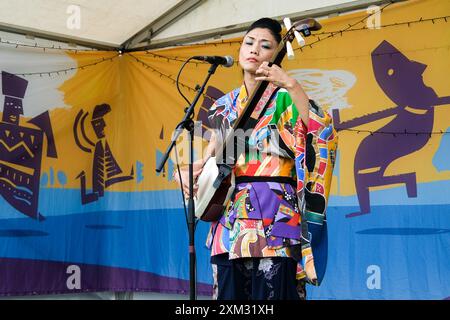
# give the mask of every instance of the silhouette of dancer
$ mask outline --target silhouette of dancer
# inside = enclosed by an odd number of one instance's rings
[[[5,96],[3,113],[0,125],[0,195],[12,206],[20,212],[34,219],[43,220],[44,218],[38,211],[39,188],[44,135],[47,139],[47,157],[57,158],[57,154],[48,110],[27,122],[37,128],[20,125],[20,116],[24,114],[22,101],[28,85],[28,81],[13,74],[2,71],[2,92]]]
[[[132,166],[130,175],[126,176],[118,176],[123,172],[115,159],[105,138],[104,128],[106,127],[106,123],[102,117],[111,111],[111,107],[107,104],[96,105],[94,109],[91,122],[94,131],[98,139],[99,139],[95,145],[92,173],[92,193],[86,193],[86,175],[84,170],[76,178],[80,178],[81,188],[81,196],[82,204],[86,204],[92,202],[97,201],[99,197],[103,197],[105,188],[120,182],[130,180],[134,178],[133,168]]]
[[[373,133],[386,132],[400,133],[398,135],[390,134],[375,134],[367,136],[361,143],[357,150],[354,163],[354,175],[357,195],[360,207],[360,211],[349,214],[345,217],[353,217],[362,215],[370,212],[370,199],[369,188],[394,184],[405,184],[408,197],[417,197],[417,185],[415,172],[386,176],[385,171],[392,162],[402,157],[419,150],[428,143],[430,138],[429,134],[408,135],[407,132],[431,132],[433,128],[434,116],[434,106],[450,104],[450,96],[444,97],[438,97],[435,91],[424,84],[422,75],[427,66],[418,62],[410,60],[387,41],[383,41],[372,53],[372,64],[376,81],[385,93],[398,106],[340,123],[339,109],[332,110],[336,130],[340,131],[391,116],[396,116],[387,124]]]

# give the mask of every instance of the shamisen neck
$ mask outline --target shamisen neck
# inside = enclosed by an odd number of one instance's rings
[[[247,93],[248,96],[250,96],[253,92],[255,89],[257,85],[257,81],[255,80],[256,76],[257,75],[249,72],[245,72],[244,75],[244,83]]]

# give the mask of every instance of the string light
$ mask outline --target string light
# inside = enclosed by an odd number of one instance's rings
[[[348,27],[342,30],[326,32],[318,33],[312,35],[317,36],[318,40],[314,41],[308,46],[312,49],[312,45],[330,38],[334,37],[334,35],[339,34],[343,37],[343,33],[353,31],[367,30],[370,29],[366,26],[359,28],[352,28],[355,26],[363,22],[373,15],[373,14],[381,12],[393,3],[389,3],[378,11],[370,14],[353,24],[349,24]],[[450,18],[450,16],[439,16],[441,17],[436,17],[424,19],[422,17],[418,20],[414,20],[397,23],[394,23],[380,26],[381,28],[396,27],[402,25],[407,25],[410,27],[411,24],[418,23],[425,23],[429,21],[438,20],[443,20],[447,23],[447,18]],[[328,34],[328,36],[324,38],[318,37],[321,35],[325,35]],[[293,50],[301,50],[301,47]]]
[[[366,26],[358,28],[353,27],[365,21],[370,17],[376,13],[382,12],[384,10],[393,3],[391,2],[386,5],[376,12],[369,14],[362,19],[352,24],[348,24],[348,26],[344,29],[336,31],[331,31],[312,34],[312,36],[317,37],[317,40],[307,45],[306,47],[313,48],[313,45],[317,43],[333,37],[338,34],[342,37],[344,33],[354,31],[368,30],[370,29]],[[408,25],[409,28],[411,24],[424,23],[431,21],[436,21],[443,20],[448,23],[447,18],[450,18],[450,16],[440,16],[431,18],[407,21],[383,25],[379,26],[382,28],[397,27],[403,25]],[[214,45],[214,46],[226,44],[232,45],[233,44],[241,44],[241,41],[236,40],[234,41],[226,41],[222,40],[219,42],[206,42],[194,44],[186,45],[174,45],[174,47],[186,47],[210,45]],[[172,57],[153,53],[146,49],[146,53],[156,58],[167,59],[167,60],[183,62],[187,59],[187,57],[183,60],[177,58],[184,58],[182,57]],[[304,47],[297,47],[294,51],[300,50],[302,53]],[[389,54],[387,53],[383,53],[378,55]],[[325,37],[320,37],[321,35],[325,35]]]
[[[170,75],[165,74],[161,72],[155,68],[149,65],[135,56],[130,53],[126,53],[129,55],[133,58],[135,59],[135,61],[143,65],[146,69],[150,69],[151,71],[156,73],[159,74],[160,78],[164,77],[165,78],[169,80],[174,84],[176,83],[176,79],[175,79]],[[179,82],[181,86],[189,90],[190,91],[196,92],[197,90],[181,82]],[[213,102],[217,99],[211,97],[204,93],[201,95],[205,98],[211,99]]]
[[[450,45],[443,45],[445,46],[431,47],[416,49],[406,50],[402,50],[401,53],[397,52],[372,53],[358,55],[344,56],[321,57],[307,58],[302,58],[302,61],[306,61],[329,60],[340,59],[361,58],[375,56],[379,56],[390,55],[392,58],[392,55],[397,54],[415,52],[423,51],[428,50],[434,50],[443,49],[445,48],[450,49]],[[299,50],[303,51],[301,48]]]
[[[227,45],[231,46],[232,44],[236,44],[240,45],[241,43],[241,41],[240,40],[236,40],[224,41],[223,39],[220,41],[206,42],[208,41],[194,43],[188,44],[174,44],[170,46],[173,47],[192,47],[205,46],[209,46],[213,45],[213,46],[217,47],[217,45]]]
[[[39,75],[42,77],[43,74],[47,74],[51,77],[51,74],[56,74],[58,75],[63,72],[67,75],[67,71],[70,71],[79,69],[83,70],[86,68],[102,63],[106,61],[111,61],[111,62],[116,58],[118,57],[118,54],[114,56],[109,58],[101,58],[103,59],[92,63],[76,67],[52,71],[25,73],[17,73],[14,75],[20,76],[24,76]]]
[[[146,53],[147,54],[155,58],[158,58],[167,60],[167,62],[173,61],[182,62],[184,63],[189,57],[183,57],[179,56],[173,57],[163,55],[155,54],[147,50]],[[208,62],[200,61],[196,61],[192,60],[187,63],[194,64],[197,68],[199,64],[204,65],[209,65],[209,63]],[[234,61],[234,64],[238,64],[240,62],[238,61]]]
[[[148,50],[146,50],[146,54],[151,56],[155,58],[164,59],[168,61],[166,62],[175,61],[184,63],[189,57],[185,57],[179,56],[174,57],[156,54],[151,52]],[[197,61],[190,61],[187,63],[195,64],[197,68],[199,64],[203,65],[207,65],[210,63],[202,61],[201,62]],[[238,63],[238,61],[236,61],[233,63]]]
[[[433,25],[435,20],[443,20],[447,23],[447,18],[450,18],[450,16],[442,16],[440,17],[436,17],[425,19],[414,20],[402,22],[398,22],[390,24],[381,25],[378,27],[382,28],[397,27],[397,26],[406,25],[411,28],[411,24],[422,23],[429,22],[427,21],[432,21]],[[370,30],[370,28],[366,26],[363,27],[336,31],[330,31],[313,34],[313,36],[319,37],[320,35],[324,35],[328,34],[330,35],[334,35],[337,33],[341,33],[346,32],[359,31],[366,30]]]
[[[316,43],[321,42],[333,37],[334,35],[338,33],[342,36],[344,32],[345,32],[357,25],[365,21],[370,17],[375,14],[379,14],[388,7],[394,3],[390,2],[379,10],[369,14],[362,19],[352,24],[348,24],[348,26],[344,29],[337,31],[333,32],[324,38],[315,41],[309,44],[309,47],[312,48],[312,45]],[[300,49],[298,48],[297,48],[293,50],[295,51]]]
[[[168,61],[166,62],[175,61],[182,62],[184,63],[188,58],[188,57],[173,57],[156,54],[151,52],[147,50],[146,53],[146,54],[151,56],[155,58],[165,59]],[[195,63],[197,67],[199,62],[192,61],[191,61],[188,63]],[[207,64],[207,62],[200,62],[202,64]],[[182,58],[180,59],[178,58]],[[184,61],[183,59],[184,58]]]
[[[366,26],[358,28],[352,28],[355,26],[363,22],[373,15],[381,12],[394,2],[390,2],[378,11],[369,14],[362,19],[353,24],[349,24],[344,30],[332,31],[311,34],[319,39],[308,45],[312,49],[314,44],[333,37],[339,33],[342,37],[345,32],[366,30],[370,29]],[[41,49],[46,53],[46,49],[66,51],[71,51],[75,53],[81,52],[85,52],[100,51],[94,48],[84,49],[61,48],[61,46],[55,47],[55,45],[49,46],[43,46],[36,43],[34,45],[18,43],[14,43],[0,38],[0,43],[8,45],[15,46],[16,48],[21,47],[36,48]],[[379,26],[382,28],[395,27],[405,25],[411,26],[411,24],[420,23],[432,22],[433,24],[437,21],[442,20],[449,22],[447,20],[450,16],[442,16],[423,19],[423,17],[417,20],[406,21],[393,23]],[[227,41],[223,40],[212,42],[205,42],[190,44],[176,44],[172,47],[184,47],[220,45],[224,45],[241,44],[241,40],[235,40]],[[173,61],[184,62],[183,57],[172,57],[153,53],[146,49],[146,53],[156,58],[166,59],[169,61]],[[204,64],[207,62],[193,62],[197,67],[199,63]],[[302,46],[295,49],[295,51],[299,50],[303,52]],[[322,39],[320,36],[323,35],[328,35]]]
[[[93,48],[87,49],[81,49],[65,48],[61,48],[61,46],[55,47],[55,45],[49,46],[45,46],[39,45],[35,42],[34,45],[21,43],[14,43],[7,40],[4,40],[0,38],[0,43],[3,44],[8,45],[15,46],[15,48],[22,47],[29,48],[33,48],[42,49],[45,53],[47,49],[51,50],[66,51],[72,51],[76,53],[80,51],[81,52],[85,52],[100,51],[98,50]]]
[[[166,59],[169,57],[161,55],[152,53],[151,52],[147,50],[146,53],[147,54],[149,54],[154,57]],[[176,56],[175,58],[171,58],[171,60],[180,61],[182,60],[178,60]]]
[[[348,128],[344,129],[340,129],[337,125],[335,128],[338,132],[341,131],[345,131],[356,132],[357,134],[362,133],[370,133],[370,135],[379,134],[389,135],[393,135],[395,137],[398,135],[417,135],[415,136],[422,135],[429,135],[431,138],[431,135],[440,135],[449,134],[450,132],[448,131],[441,131],[443,130],[428,132],[407,132],[406,129],[402,132],[381,131],[375,131],[360,129],[350,129]]]

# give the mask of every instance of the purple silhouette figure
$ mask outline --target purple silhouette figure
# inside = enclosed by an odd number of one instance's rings
[[[34,219],[43,220],[44,218],[38,211],[38,204],[43,143],[44,135],[47,139],[47,157],[57,158],[57,154],[49,115],[47,111],[27,121],[39,129],[20,126],[20,117],[23,113],[22,101],[29,81],[15,75],[2,71],[2,92],[5,96],[2,120],[0,124],[0,193],[7,202],[20,212]]]
[[[385,171],[390,164],[397,159],[414,152],[426,145],[430,138],[429,134],[406,134],[410,132],[431,132],[433,128],[434,114],[434,106],[450,103],[450,96],[444,97],[438,97],[434,90],[424,84],[422,75],[427,66],[418,62],[410,60],[387,41],[383,41],[372,53],[372,63],[376,81],[385,93],[398,106],[340,123],[339,110],[332,110],[336,130],[344,130],[391,116],[395,116],[389,123],[364,139],[359,146],[356,153],[354,164],[354,172],[357,195],[360,207],[360,211],[349,214],[345,217],[353,217],[370,213],[370,206],[369,187],[381,186],[395,184],[405,184],[408,197],[417,197],[417,185],[415,172],[396,175],[386,176]],[[375,134],[384,132],[398,133],[400,134]]]
[[[133,179],[134,177],[133,168],[132,166],[130,175],[126,176],[118,176],[123,172],[115,159],[105,138],[104,128],[106,127],[106,123],[102,117],[111,111],[111,107],[107,104],[96,105],[94,109],[91,122],[94,131],[98,139],[99,139],[95,145],[92,174],[92,193],[87,193],[86,188],[86,175],[84,170],[75,178],[80,178],[81,188],[81,200],[83,205],[92,202],[97,201],[99,197],[104,197],[104,189],[116,183]],[[75,134],[76,142],[81,149],[90,152],[92,151],[80,145],[78,138]],[[74,131],[75,132],[79,117],[83,112],[81,109],[75,122]]]

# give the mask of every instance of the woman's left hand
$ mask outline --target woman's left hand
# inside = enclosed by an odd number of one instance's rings
[[[256,71],[256,75],[255,80],[260,81],[268,81],[281,88],[289,89],[298,84],[296,80],[288,75],[284,70],[277,65],[274,64],[270,67],[268,62],[263,62]]]

